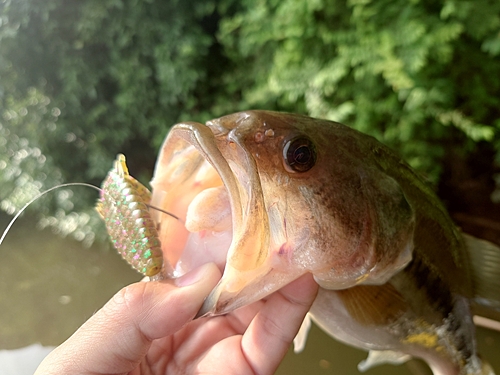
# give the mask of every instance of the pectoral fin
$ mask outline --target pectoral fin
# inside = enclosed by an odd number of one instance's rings
[[[373,367],[383,364],[389,364],[398,365],[404,363],[412,357],[406,354],[394,351],[389,350],[385,351],[370,350],[367,358],[359,363],[357,367],[360,372],[364,372]]]
[[[336,292],[344,303],[345,307],[356,321],[364,325],[385,325],[395,320],[405,312],[406,308],[406,302],[398,291],[390,284],[382,285],[361,285]]]
[[[297,334],[293,341],[294,347],[294,353],[298,353],[302,352],[305,347],[307,339],[312,323],[311,315],[308,313],[305,317]]]

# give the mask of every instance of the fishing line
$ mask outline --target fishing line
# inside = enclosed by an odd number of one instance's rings
[[[0,245],[2,244],[6,236],[10,230],[13,224],[29,205],[31,205],[34,201],[38,199],[47,193],[59,188],[73,186],[83,186],[92,188],[96,190],[101,193],[102,192],[107,193],[102,189],[92,184],[75,182],[73,183],[67,183],[58,185],[50,188],[38,194],[24,205],[17,213],[9,223],[3,233],[0,239]],[[159,208],[146,204],[147,208],[153,209],[168,215],[182,222],[179,217],[169,212]]]
[[[40,193],[33,198],[25,204],[13,218],[8,225],[4,231],[0,240],[0,246],[3,242],[3,241],[13,224],[29,205],[33,203],[33,202],[47,193],[59,188],[63,187],[74,186],[85,186],[90,187],[100,192],[103,190],[91,184],[74,182],[76,183],[68,183],[55,186],[48,189]]]
[[[146,205],[147,207],[151,209],[153,209],[160,212],[170,216],[176,219],[181,222],[183,222],[179,217],[169,212],[151,205],[147,204]]]

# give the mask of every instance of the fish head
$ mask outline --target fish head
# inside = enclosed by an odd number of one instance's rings
[[[197,123],[181,123],[172,128],[161,150],[154,175],[151,205],[175,214],[180,220],[165,216],[159,211],[155,214],[165,257],[172,266],[172,276],[179,276],[203,262],[215,261],[223,271],[223,276],[203,305],[200,314],[223,314],[263,298],[304,274],[312,273],[320,286],[330,289],[344,289],[361,283],[370,284],[384,283],[410,261],[413,244],[414,213],[398,183],[382,170],[371,147],[374,140],[341,124],[298,115],[265,111],[245,111],[215,119],[204,125]]]

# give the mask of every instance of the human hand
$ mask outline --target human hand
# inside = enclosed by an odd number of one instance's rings
[[[264,301],[260,301],[223,316],[192,320],[207,296],[222,276],[214,263],[203,266],[174,281],[151,282],[131,284],[119,292],[64,343],[47,356],[34,375],[63,374],[83,374],[87,375],[108,374],[244,374],[272,374],[279,365],[299,328],[316,295],[318,287],[310,274],[304,276],[271,295]]]

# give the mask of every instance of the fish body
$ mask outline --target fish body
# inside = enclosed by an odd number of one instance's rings
[[[471,254],[482,254],[485,247],[472,238],[465,240],[434,193],[413,170],[389,149],[371,137],[338,123],[291,114],[263,111],[247,111],[226,116],[203,124],[192,122],[181,123],[173,127],[162,146],[153,177],[151,205],[172,213],[177,219],[152,211],[165,259],[176,277],[205,262],[215,261],[224,272],[221,280],[206,300],[199,314],[208,316],[224,314],[263,298],[306,273],[312,273],[320,289],[309,315],[327,333],[346,343],[372,352],[361,369],[385,360],[401,362],[412,356],[424,359],[436,375],[475,374],[493,374],[493,370],[477,355],[469,302],[477,297],[475,289],[478,279],[489,293],[487,301],[499,311],[500,287],[491,292],[487,279],[478,278],[471,261]],[[485,259],[497,266],[488,276],[499,279],[500,250],[492,244]]]

